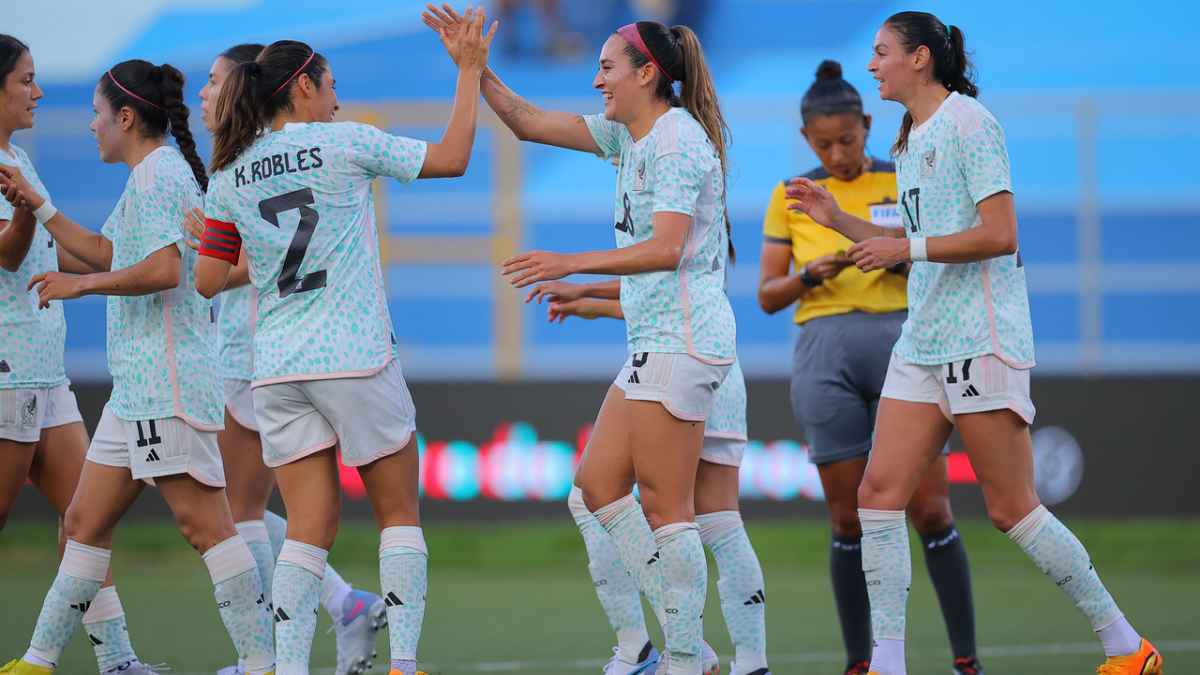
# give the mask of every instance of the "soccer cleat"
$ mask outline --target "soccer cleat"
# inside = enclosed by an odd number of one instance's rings
[[[984,671],[982,665],[976,657],[960,657],[954,659],[951,673],[954,675],[984,675]]]
[[[705,641],[703,641],[701,655],[701,671],[702,675],[720,675],[720,661],[714,649]]]
[[[359,590],[352,590],[344,600],[340,618],[334,621],[331,629],[336,634],[337,665],[335,675],[358,675],[370,671],[375,654],[376,633],[387,625],[386,604],[382,598],[370,592]]]
[[[1162,675],[1163,658],[1156,648],[1147,640],[1143,638],[1137,651],[1128,655],[1110,657],[1097,668],[1097,675]]]
[[[635,663],[622,660],[617,647],[612,648],[614,655],[605,665],[603,671],[604,675],[651,675],[660,662],[660,654],[649,640],[642,649]]]
[[[771,675],[770,671],[766,668],[762,668],[747,674],[748,675]],[[732,672],[732,665],[731,670]]]
[[[52,673],[52,669],[42,666],[32,664],[20,659],[15,659],[10,661],[2,667],[0,667],[0,673],[12,675],[48,675]]]
[[[870,671],[869,672],[870,665],[868,661],[860,661],[849,663],[843,675],[868,675]]]
[[[396,669],[389,670],[389,675],[407,675],[401,671]],[[422,671],[417,671],[412,675],[427,675]]]

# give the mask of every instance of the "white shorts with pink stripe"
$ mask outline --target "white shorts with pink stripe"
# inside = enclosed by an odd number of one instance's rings
[[[936,404],[951,422],[956,415],[1007,409],[1012,410],[1028,424],[1032,425],[1036,410],[1030,396],[1030,370],[1013,368],[995,355],[987,355],[946,364],[928,366],[909,363],[893,353],[889,365],[881,396],[898,400]]]

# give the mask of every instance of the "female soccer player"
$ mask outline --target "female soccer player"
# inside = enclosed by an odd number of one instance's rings
[[[830,569],[848,662],[846,675],[866,674],[871,652],[870,609],[862,566],[861,537],[856,498],[871,447],[875,417],[891,351],[906,315],[906,265],[863,273],[843,254],[853,242],[789,209],[785,181],[775,187],[765,218],[758,297],[764,310],[772,314],[796,303],[795,322],[799,325],[792,370],[792,407],[809,440],[811,457],[821,476],[833,532]],[[819,66],[815,81],[801,100],[802,134],[822,165],[804,176],[828,189],[847,211],[881,226],[899,227],[894,164],[866,156],[865,147],[871,122],[854,87],[843,79],[840,64],[827,60]],[[954,656],[953,671],[965,675],[981,673],[975,647],[973,603],[966,552],[951,515],[945,457],[938,456],[919,483],[906,509],[922,540],[927,567],[942,608]]]
[[[687,26],[668,27],[653,21],[622,26],[604,44],[593,86],[603,94],[604,114],[587,116],[539,110],[512,92],[488,69],[481,88],[489,105],[518,138],[596,154],[619,163],[616,197],[616,249],[575,254],[534,251],[504,261],[503,272],[517,288],[578,273],[621,275],[621,298],[626,321],[630,356],[606,395],[576,478],[588,507],[619,544],[625,565],[639,577],[641,588],[666,617],[666,648],[660,673],[700,673],[707,566],[694,512],[693,491],[705,426],[715,393],[735,360],[735,319],[723,289],[728,232],[724,208],[726,127],[698,38]],[[429,8],[424,21],[445,36],[461,24],[449,7]],[[643,502],[640,509],[630,492],[636,479]],[[674,82],[681,82],[680,96],[675,95]]]
[[[242,537],[235,530],[223,489],[224,477],[214,433],[221,426],[219,386],[211,366],[215,356],[211,304],[192,290],[196,255],[183,244],[182,219],[187,209],[200,203],[205,174],[188,127],[188,110],[183,101],[183,76],[175,67],[136,60],[119,63],[101,76],[93,98],[95,116],[91,128],[97,140],[102,162],[126,164],[132,171],[121,198],[99,234],[85,229],[53,207],[19,172],[0,166],[1,182],[15,189],[17,205],[33,210],[61,247],[95,271],[79,275],[46,270],[31,278],[39,306],[91,294],[108,295],[107,325],[108,363],[115,383],[90,447],[78,487],[65,516],[66,549],[59,572],[45,600],[28,652],[7,667],[11,673],[50,673],[74,630],[74,613],[93,600],[108,570],[113,529],[148,481],[156,484],[173,512],[182,534],[202,555],[212,577],[220,614],[248,673],[271,673],[274,660],[271,625],[254,560]],[[163,143],[168,129],[177,141],[178,150]]]
[[[64,270],[87,271],[54,243],[45,227],[26,209],[15,210],[7,200],[0,200],[0,298],[0,322],[8,341],[0,373],[0,517],[0,529],[27,476],[60,515],[60,525],[78,483],[88,445],[88,436],[63,366],[66,327],[61,302],[52,302],[47,310],[39,311],[29,297],[27,286],[30,278],[39,272]],[[43,95],[35,77],[34,63],[27,45],[12,36],[0,35],[0,164],[18,169],[43,199],[49,196],[27,154],[10,140],[14,131],[34,127],[34,111]],[[110,577],[82,617],[85,630],[90,635],[101,673],[117,668],[132,674],[152,672],[138,660],[132,648],[120,599]],[[60,556],[65,543],[60,526]]]
[[[716,394],[712,411],[706,423],[696,480],[695,509],[703,545],[711,552],[719,567],[718,593],[723,614],[736,654],[729,670],[734,675],[769,675],[766,656],[765,591],[760,563],[742,523],[739,506],[739,470],[747,441],[746,416],[746,387],[737,361]],[[589,567],[600,602],[619,639],[605,674],[611,675],[635,673],[653,663],[656,656],[648,637],[638,589],[619,556],[616,544],[586,507],[580,488],[574,485],[567,503],[583,536],[590,562]],[[548,320],[560,323],[570,316],[592,319],[600,316],[624,320],[619,299],[611,299],[619,293],[619,281],[588,284],[549,282],[534,288],[528,299],[549,300]],[[720,673],[718,657],[703,645],[702,673]]]
[[[218,323],[218,368],[224,384],[225,401],[224,430],[217,434],[226,476],[226,490],[236,527],[254,554],[268,604],[272,598],[271,588],[275,563],[285,538],[286,519],[265,510],[274,486],[274,476],[263,462],[262,446],[254,416],[250,387],[253,376],[253,332],[257,309],[257,292],[249,283],[244,258],[231,274],[222,295]],[[336,639],[337,661],[335,675],[351,675],[369,670],[374,653],[376,632],[386,625],[386,607],[382,598],[366,591],[353,589],[332,566],[327,564],[321,583],[321,603],[331,620]],[[224,51],[213,62],[205,85],[200,91],[202,119],[210,133],[215,128],[214,107],[222,86],[230,71],[238,64],[253,61],[265,47],[259,44],[242,44]],[[203,231],[203,213],[198,209],[189,213],[187,222],[194,239],[188,243],[198,250]],[[220,675],[238,675],[236,668],[229,668]]]
[[[273,582],[279,674],[307,673],[320,583],[337,528],[340,492],[334,446],[340,446],[344,463],[359,468],[381,530],[380,578],[388,606],[392,675],[415,675],[417,646],[425,607],[427,552],[419,522],[415,411],[393,349],[394,342],[376,242],[371,182],[380,175],[405,180],[463,175],[469,160],[477,116],[480,77],[496,27],[483,34],[483,12],[470,16],[471,28],[450,41],[460,68],[454,108],[443,142],[435,144],[390,135],[364,124],[330,122],[338,104],[329,61],[302,42],[282,41],[270,45],[254,60],[231,69],[215,106],[213,177],[205,206],[206,224],[196,288],[209,297],[222,290],[243,246],[249,258],[250,279],[258,294],[258,317],[254,333],[254,412],[262,434],[264,463],[273,468],[288,512],[287,536],[277,560]]]
[[[870,669],[880,675],[904,675],[905,613],[911,569],[904,509],[954,426],[959,430],[984,493],[990,518],[1071,598],[1099,634],[1107,658],[1097,671],[1103,675],[1153,675],[1162,671],[1162,656],[1130,626],[1101,582],[1079,540],[1039,502],[1034,488],[1029,427],[1035,413],[1028,389],[1034,353],[1027,291],[1019,251],[1008,158],[1001,126],[977,100],[961,30],[925,12],[904,12],[891,16],[877,32],[869,69],[879,83],[880,98],[901,102],[907,110],[894,148],[903,230],[882,228],[844,211],[830,192],[806,177],[792,180],[788,191],[800,211],[856,242],[848,257],[864,272],[913,262],[908,284],[909,314],[892,355],[879,406],[875,443],[858,495],[864,573],[868,584],[875,646]]]

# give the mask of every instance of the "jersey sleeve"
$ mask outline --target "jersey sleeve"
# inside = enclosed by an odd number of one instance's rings
[[[428,145],[425,141],[389,134],[371,125],[352,123],[346,126],[350,131],[348,142],[350,161],[364,171],[371,178],[382,176],[389,176],[405,183],[415,180],[419,175],[425,161]]]
[[[184,239],[183,228],[184,215],[191,204],[185,192],[188,188],[180,185],[165,175],[154,180],[150,189],[138,189],[133,196],[131,207],[131,213],[137,225],[139,248],[138,252],[140,259],[144,259],[154,252],[173,244],[182,248]]]
[[[960,129],[958,137],[960,166],[968,192],[973,202],[977,204],[986,198],[997,193],[1012,190],[1009,159],[1003,131],[998,122],[990,116],[984,116]]]
[[[585,122],[590,133],[600,149],[600,156],[605,159],[610,159],[620,156],[622,136],[626,133],[624,125],[608,120],[601,114],[583,115]]]
[[[790,245],[792,242],[787,205],[786,186],[784,182],[779,182],[772,192],[763,221],[763,234],[765,242]]]

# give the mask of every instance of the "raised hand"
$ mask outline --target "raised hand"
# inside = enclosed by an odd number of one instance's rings
[[[799,177],[791,179],[787,185],[787,197],[795,201],[788,205],[788,209],[808,215],[817,223],[830,228],[835,227],[835,222],[841,210],[835,198],[827,189],[808,178]]]
[[[482,68],[486,66],[489,50],[499,22],[494,20],[484,34],[483,30],[486,23],[486,11],[482,8],[468,8],[463,15],[459,15],[449,4],[443,4],[441,9],[430,3],[422,14],[422,21],[437,33],[448,53],[459,68]]]

